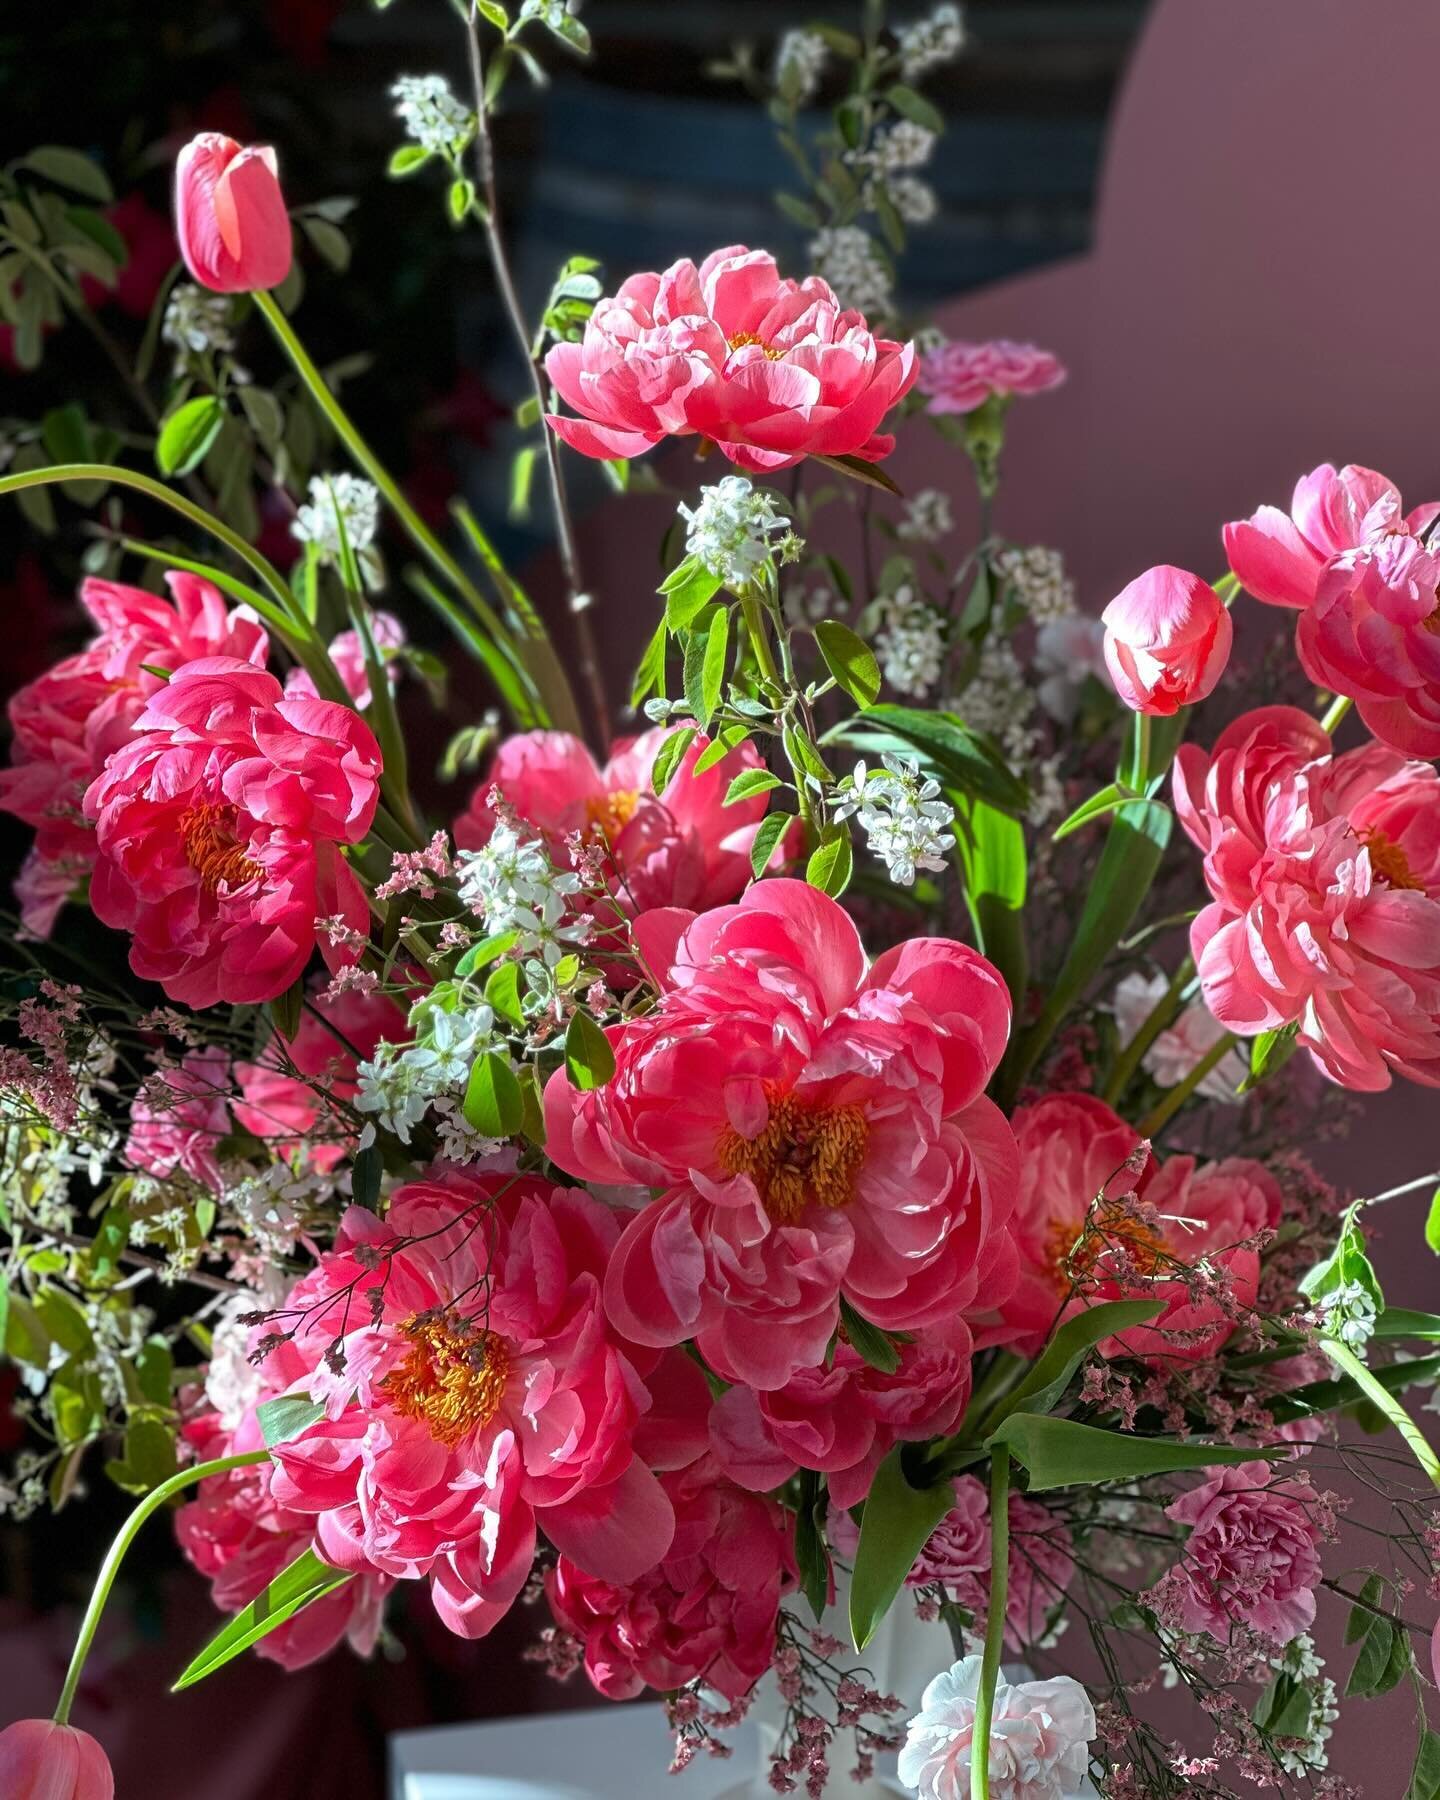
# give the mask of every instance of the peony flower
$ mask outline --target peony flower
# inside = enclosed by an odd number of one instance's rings
[[[1074,1574],[1073,1546],[1068,1526],[1041,1503],[1013,1491],[1008,1500],[1009,1552],[1007,1561],[1006,1646],[1015,1652],[1035,1643],[1045,1632],[1049,1616],[1062,1598]],[[932,1533],[906,1578],[909,1587],[942,1586],[949,1598],[971,1612],[981,1632],[989,1603],[992,1549],[989,1498],[984,1482],[965,1474],[954,1479],[955,1505]]]
[[[171,999],[198,1008],[224,1001],[254,1003],[277,997],[301,976],[316,944],[315,919],[340,914],[355,932],[368,933],[369,914],[362,887],[338,849],[365,836],[377,804],[381,757],[372,733],[351,709],[334,703],[284,695],[276,678],[234,658],[213,657],[186,664],[148,700],[129,743],[115,752],[85,795],[86,814],[96,823],[97,862],[90,899],[101,922],[131,932],[130,965],[139,976],[159,981]],[[333,967],[355,955],[324,938],[320,946]]]
[[[1440,555],[1414,536],[1395,533],[1366,548],[1337,555],[1321,572],[1313,603],[1297,620],[1297,651],[1307,675],[1320,686],[1354,698],[1363,721],[1375,737],[1398,752],[1427,759],[1440,755]]]
[[[182,149],[176,162],[175,217],[182,258],[194,279],[209,290],[226,293],[272,289],[286,280],[292,265],[292,229],[279,183],[275,151],[267,146],[243,147],[221,133],[201,133]]]
[[[1228,1641],[1233,1624],[1243,1624],[1282,1646],[1310,1628],[1317,1614],[1314,1590],[1321,1580],[1320,1533],[1307,1508],[1309,1490],[1299,1482],[1275,1478],[1264,1462],[1218,1468],[1210,1479],[1183,1495],[1165,1511],[1168,1518],[1191,1528],[1181,1563],[1163,1579],[1181,1629]]]
[[[533,1565],[538,1521],[557,1550],[601,1581],[631,1583],[665,1556],[674,1526],[671,1500],[635,1453],[635,1437],[650,1397],[602,1311],[600,1285],[620,1229],[615,1214],[582,1192],[492,1171],[410,1183],[393,1194],[385,1222],[359,1206],[344,1214],[334,1250],[293,1290],[285,1316],[291,1334],[264,1365],[271,1385],[324,1401],[327,1416],[276,1449],[271,1494],[288,1511],[315,1516],[318,1552],[340,1567],[430,1582],[433,1604],[449,1629],[472,1639],[488,1633],[514,1602]]]
[[[1190,572],[1162,564],[1145,572],[1121,591],[1103,612],[1105,661],[1118,696],[1132,711],[1166,717],[1205,698],[1214,688],[1228,660],[1234,633],[1230,616],[1214,589]]]
[[[927,397],[927,411],[936,415],[972,413],[993,396],[1004,399],[1017,395],[1031,396],[1059,386],[1066,378],[1065,368],[1054,355],[1031,344],[1002,339],[983,343],[953,341],[941,345],[922,356],[918,377],[919,390]]]
[[[536,731],[506,738],[453,830],[459,849],[479,849],[487,843],[495,826],[487,795],[494,786],[519,816],[540,831],[552,856],[565,869],[572,865],[567,842],[575,833],[606,846],[614,896],[626,913],[681,905],[702,911],[735,898],[751,877],[749,851],[768,802],[763,794],[725,807],[724,796],[735,775],[761,766],[759,755],[747,740],[698,776],[694,767],[710,740],[701,734],[693,739],[658,797],[651,779],[656,757],[673,726],[617,742],[602,770],[579,740],[559,731]]]
[[[1440,511],[1433,502],[1402,517],[1400,492],[1384,475],[1355,464],[1338,470],[1325,463],[1297,481],[1289,516],[1273,506],[1262,506],[1250,519],[1226,524],[1223,535],[1229,566],[1249,593],[1266,603],[1302,609],[1311,606],[1324,567],[1336,554],[1373,544],[1396,530],[1420,534]]]
[[[1142,1066],[1159,1087],[1170,1089],[1185,1079],[1227,1031],[1200,1001],[1184,1007],[1173,1023],[1158,1034],[1143,1057]],[[1115,1019],[1120,1047],[1128,1047],[1169,989],[1169,981],[1162,972],[1150,977],[1133,970],[1117,984],[1108,1006]],[[1200,1081],[1196,1093],[1226,1105],[1237,1102],[1237,1089],[1248,1073],[1248,1062],[1233,1049]]]
[[[329,645],[328,654],[347,692],[357,709],[362,711],[369,706],[371,697],[363,644],[358,631],[351,629],[338,634]],[[399,665],[385,653],[404,648],[408,638],[403,625],[393,614],[378,610],[373,613],[371,624],[374,641],[392,688],[395,681]],[[306,695],[318,698],[318,691],[308,671],[297,665],[287,676],[285,684],[286,695]]]
[[[1388,1086],[1394,1070],[1431,1085],[1440,1084],[1440,778],[1433,767],[1374,745],[1332,758],[1327,734],[1295,708],[1272,707],[1245,714],[1220,735],[1210,753],[1185,745],[1177,755],[1174,782],[1177,815],[1204,855],[1203,871],[1213,901],[1191,925],[1191,943],[1207,1007],[1226,1027],[1244,1037],[1293,1023],[1322,1070],[1342,1086],[1371,1092]]]
[[[546,1594],[558,1625],[583,1641],[586,1672],[596,1689],[611,1700],[631,1699],[646,1686],[668,1692],[700,1678],[732,1704],[747,1694],[774,1659],[780,1598],[794,1584],[788,1517],[774,1501],[746,1492],[725,1479],[711,1459],[705,1458],[660,1479],[675,1513],[675,1532],[667,1553],[632,1583],[609,1583],[589,1575],[563,1554],[545,1577]]]
[[[880,460],[893,450],[894,437],[878,433],[884,416],[907,392],[915,376],[914,346],[874,336],[860,313],[843,310],[829,284],[814,275],[801,282],[780,279],[772,256],[736,246],[714,252],[699,266],[680,260],[662,274],[636,274],[595,307],[580,344],[557,343],[545,358],[548,377],[579,418],[546,415],[549,425],[573,448],[599,459],[637,457],[665,438],[698,434],[714,442],[729,461],[752,473],[791,467],[810,455]]]
[[[659,1346],[694,1338],[706,1360],[727,1379],[770,1390],[823,1361],[843,1298],[882,1329],[917,1330],[994,1308],[1013,1281],[1014,1249],[1008,1230],[1016,1173],[1011,1129],[983,1092],[1008,1039],[1010,1000],[1001,976],[979,953],[945,939],[912,939],[868,968],[855,926],[836,902],[800,881],[769,879],[754,884],[737,904],[697,916],[677,910],[641,916],[635,932],[663,990],[655,1010],[608,1032],[618,1067],[605,1088],[581,1094],[561,1072],[546,1085],[547,1155],[570,1174],[599,1183],[635,1183],[666,1190],[627,1225],[606,1277],[609,1316],[632,1341]]]
[[[1083,1792],[1089,1764],[1088,1744],[1097,1733],[1096,1716],[1083,1686],[1069,1677],[1011,1684],[1002,1677],[997,1681],[991,1725],[988,1767],[991,1800],[1069,1800]],[[917,1792],[918,1800],[967,1800],[971,1790],[972,1743],[982,1659],[972,1655],[934,1678],[924,1691],[920,1713],[909,1722],[907,1742],[899,1753],[899,1781]]]
[[[114,1778],[108,1758],[99,1743],[88,1733],[49,1719],[28,1719],[14,1722],[0,1731],[0,1790],[8,1800],[114,1800]]]
[[[837,1508],[858,1504],[866,1497],[875,1470],[896,1442],[922,1440],[956,1430],[971,1392],[972,1335],[962,1319],[948,1320],[898,1348],[899,1364],[891,1374],[873,1368],[842,1338],[828,1363],[795,1372],[783,1386],[766,1392],[733,1385],[716,1401],[710,1416],[711,1440],[718,1460],[730,1478],[751,1491],[765,1492],[784,1484],[800,1467],[825,1473],[830,1499]]]
[[[130,1108],[130,1129],[123,1152],[125,1162],[162,1180],[173,1178],[177,1170],[218,1197],[224,1188],[217,1156],[218,1145],[231,1131],[228,1103],[232,1085],[229,1054],[222,1046],[213,1044],[188,1052],[179,1066],[160,1070],[137,1094]]]

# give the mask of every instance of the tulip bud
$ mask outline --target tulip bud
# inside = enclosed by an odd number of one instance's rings
[[[1194,574],[1166,564],[1147,570],[1113,599],[1101,617],[1106,629],[1104,656],[1118,696],[1136,712],[1165,717],[1205,697],[1213,690],[1228,660],[1233,634],[1231,618],[1216,592]]]
[[[271,289],[286,279],[292,264],[292,230],[278,179],[274,149],[267,146],[243,147],[220,133],[201,133],[182,150],[176,164],[175,208],[177,232],[184,261],[197,282],[214,291],[227,293]]]
[[[97,1741],[86,1732],[46,1719],[20,1720],[0,1731],[0,1793],[8,1800],[114,1800],[114,1778],[107,1756]]]

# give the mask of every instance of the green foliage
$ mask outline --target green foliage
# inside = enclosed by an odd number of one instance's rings
[[[1236,1449],[1212,1444],[1190,1444],[1167,1438],[1149,1438],[1022,1411],[1011,1412],[985,1442],[988,1449],[1003,1445],[1028,1472],[1030,1491],[1038,1492],[1076,1485],[1128,1481],[1151,1475],[1264,1460],[1274,1452]]]
[[[571,1016],[565,1036],[565,1066],[569,1083],[579,1090],[588,1092],[605,1086],[613,1077],[616,1065],[613,1050],[604,1032],[585,1009],[577,1007]]]
[[[953,1484],[946,1478],[922,1489],[912,1486],[904,1469],[902,1448],[893,1449],[877,1471],[865,1503],[851,1584],[849,1620],[855,1649],[863,1650],[898,1594],[911,1567],[933,1531],[955,1503]]]
[[[215,1672],[276,1629],[285,1624],[307,1606],[344,1585],[352,1575],[323,1562],[308,1548],[263,1590],[250,1604],[234,1615],[191,1662],[174,1684],[171,1692],[179,1692],[193,1686]]]

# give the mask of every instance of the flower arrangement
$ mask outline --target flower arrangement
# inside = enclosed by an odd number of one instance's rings
[[[890,259],[937,208],[920,174],[945,123],[918,84],[964,48],[960,11],[788,33],[769,67],[742,51],[725,71],[766,102],[801,185],[784,210],[811,235],[812,274],[738,246],[609,285],[589,258],[566,263],[538,320],[521,313],[497,199],[489,121],[512,76],[592,45],[565,0],[460,6],[474,92],[429,75],[400,81],[395,179],[442,173],[453,224],[481,231],[529,378],[516,490],[543,468],[575,635],[568,658],[468,507],[442,536],[383,468],[297,332],[296,219],[311,253],[344,263],[336,209],[289,211],[275,150],[203,133],[178,156],[174,207],[183,265],[153,315],[174,367],[125,369],[149,435],[80,424],[81,456],[26,438],[0,482],[35,517],[53,489],[102,510],[80,596],[94,636],[16,694],[0,805],[34,829],[3,992],[5,1335],[32,1437],[0,1491],[13,1517],[112,1481],[139,1502],[102,1568],[54,1717],[0,1732],[4,1791],[91,1800],[114,1791],[103,1748],[68,1722],[87,1651],[128,1544],[160,1508],[228,1620],[178,1677],[188,1687],[250,1648],[293,1669],[347,1644],[367,1655],[408,1583],[459,1637],[481,1639],[518,1603],[545,1609],[534,1656],[617,1700],[655,1689],[676,1732],[675,1767],[725,1746],[766,1681],[784,1704],[770,1787],[817,1796],[898,1749],[900,1778],[927,1800],[1066,1800],[1089,1780],[1110,1800],[1358,1791],[1326,1768],[1337,1690],[1310,1637],[1321,1605],[1349,1608],[1347,1700],[1412,1686],[1419,1732],[1410,1800],[1440,1795],[1440,1749],[1413,1643],[1440,1594],[1440,1460],[1401,1396],[1440,1375],[1440,1316],[1388,1307],[1366,1250],[1367,1210],[1436,1176],[1344,1201],[1304,1157],[1341,1092],[1440,1082],[1440,507],[1411,510],[1374,470],[1325,466],[1224,534],[1224,576],[1151,568],[1088,621],[1055,552],[1002,537],[996,504],[1011,409],[1064,380],[1058,358],[1029,344],[960,344],[901,327]],[[118,278],[125,243],[82,199],[107,197],[99,167],[52,145],[4,173],[0,298],[25,358]],[[565,486],[570,451],[675,505],[663,576],[628,705],[609,702]],[[444,763],[469,789],[440,800],[412,773],[399,684],[440,676],[417,603],[443,621],[492,686],[498,723],[464,722]],[[1231,613],[1259,601],[1297,613],[1293,702],[1246,706]],[[951,490],[901,494],[884,469],[898,431],[932,434],[977,483],[981,537],[956,565]],[[883,1693],[852,1656],[914,1613],[949,1625],[958,1660],[915,1696]],[[1363,1449],[1336,1437],[1354,1417],[1393,1436],[1364,1479],[1386,1495],[1388,1524],[1351,1553],[1344,1523]],[[125,979],[65,947],[67,907],[125,942]],[[1191,1737],[1176,1742],[1146,1706],[1160,1679],[1189,1696]],[[289,518],[289,563],[258,548],[261,502]],[[289,378],[268,388],[233,357],[265,358],[267,333]],[[817,131],[796,124],[822,92],[838,96]],[[137,536],[168,508],[176,536]]]

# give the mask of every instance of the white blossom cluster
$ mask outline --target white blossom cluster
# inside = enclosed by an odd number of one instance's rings
[[[346,472],[314,477],[309,484],[309,502],[299,507],[291,532],[298,541],[315,546],[322,562],[331,563],[340,559],[341,521],[351,550],[358,557],[373,545],[378,526],[378,488],[369,481]]]
[[[212,352],[221,353],[233,350],[235,341],[230,321],[230,295],[211,292],[193,283],[181,283],[173,289],[166,305],[161,327],[161,339],[178,351],[177,366],[183,366],[187,356]]]
[[[471,111],[459,101],[442,75],[402,76],[389,90],[397,102],[395,110],[403,122],[408,135],[428,153],[450,155],[457,153],[467,141],[473,123]]]
[[[898,588],[886,607],[885,622],[874,641],[885,679],[900,693],[923,699],[943,676],[946,649],[943,618],[922,599],[918,598],[913,587],[907,583]]]
[[[1070,616],[1076,611],[1074,583],[1065,575],[1063,557],[1059,551],[1040,546],[1024,548],[1011,545],[997,554],[994,565],[1012,587],[1018,600],[1038,623]]]
[[[893,310],[893,290],[891,273],[868,234],[857,225],[824,227],[808,243],[810,267],[833,288],[843,307],[868,315],[883,316]]]
[[[930,222],[938,215],[939,201],[934,189],[930,184],[912,175],[904,174],[891,178],[887,185],[890,200],[901,220],[910,225],[922,225]]]
[[[355,1106],[360,1112],[373,1115],[375,1123],[408,1145],[411,1131],[423,1120],[432,1103],[464,1088],[475,1059],[493,1046],[494,1016],[490,1006],[484,1004],[463,1013],[436,1008],[427,1010],[421,1035],[408,1047],[381,1042],[372,1061],[358,1064]],[[373,1140],[374,1130],[368,1126],[361,1145]]]
[[[1321,1674],[1325,1665],[1316,1651],[1313,1637],[1303,1634],[1290,1642],[1269,1664],[1277,1672],[1291,1676],[1309,1695],[1311,1706],[1308,1730],[1296,1746],[1279,1748],[1281,1767],[1290,1776],[1302,1777],[1328,1768],[1328,1752],[1325,1748],[1339,1715],[1337,1692],[1334,1680]]]
[[[457,853],[456,864],[461,898],[482,921],[487,936],[517,934],[516,946],[525,957],[537,957],[551,969],[567,954],[591,941],[595,921],[587,914],[573,912],[569,902],[583,890],[580,876],[557,868],[540,838],[523,825],[500,819],[484,848]]]
[[[885,863],[890,879],[899,886],[912,886],[920,869],[942,871],[947,867],[946,853],[954,848],[953,813],[937,781],[922,776],[918,760],[887,753],[882,757],[883,769],[870,771],[863,761],[857,763],[834,814],[839,820],[854,816],[866,834],[870,850]]]
[[[787,31],[781,39],[776,51],[774,77],[777,87],[798,105],[805,105],[815,98],[827,63],[828,51],[824,39],[814,32],[798,28]]]
[[[775,508],[776,497],[765,489],[757,489],[746,477],[731,475],[712,485],[702,487],[698,504],[692,509],[681,502],[677,510],[686,523],[686,550],[729,589],[738,591],[751,586],[778,551],[783,560],[792,560],[800,542],[792,537],[789,519]]]
[[[828,618],[838,617],[848,610],[844,599],[824,583],[808,586],[803,581],[787,584],[782,593],[782,604],[787,620],[802,625]]]
[[[940,489],[928,488],[917,491],[905,501],[905,517],[897,527],[897,536],[904,541],[935,543],[948,536],[955,529],[949,496]]]
[[[524,0],[519,16],[519,21],[537,20],[552,30],[559,31],[566,17],[579,13],[578,0]]]
[[[1015,760],[1023,761],[1031,746],[1031,735],[1024,724],[1033,707],[1033,696],[1012,645],[1005,639],[992,634],[983,645],[974,674],[958,700],[949,708],[958,711],[971,728],[991,733],[1009,749],[1022,752]]]
[[[926,166],[932,156],[937,139],[935,132],[908,119],[900,119],[887,128],[877,133],[870,150],[852,153],[851,160],[887,175]]]
[[[1314,1310],[1317,1326],[1326,1335],[1334,1337],[1358,1354],[1363,1355],[1366,1346],[1374,1333],[1377,1321],[1377,1309],[1373,1295],[1359,1282],[1348,1282],[1316,1299]]]
[[[262,1258],[275,1259],[292,1253],[309,1216],[316,1211],[333,1195],[334,1183],[327,1177],[309,1169],[291,1167],[285,1160],[277,1160],[257,1170],[250,1165],[221,1169],[226,1182],[225,1205]]]
[[[896,34],[902,74],[906,82],[914,83],[935,68],[952,61],[961,53],[966,40],[961,8],[948,2],[939,5],[926,17],[900,28]]]

